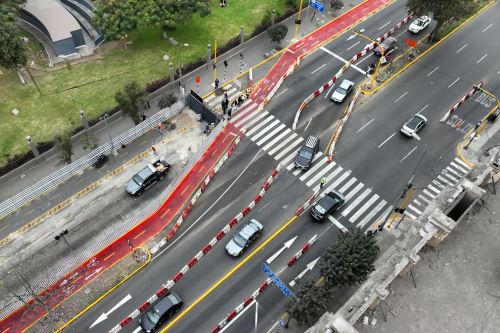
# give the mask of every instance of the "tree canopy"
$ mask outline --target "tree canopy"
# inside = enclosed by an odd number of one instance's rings
[[[123,113],[130,117],[136,125],[140,123],[139,106],[144,102],[144,98],[145,92],[139,85],[136,80],[131,82],[127,83],[122,91],[117,91],[115,95],[115,100],[119,105]]]
[[[298,298],[291,298],[285,306],[287,313],[301,325],[305,324],[310,325],[314,323],[318,318],[327,308],[328,297],[329,295],[327,289],[314,283],[311,279],[303,282],[299,282],[295,295]]]
[[[153,25],[160,26],[167,30],[175,29],[177,25],[184,22],[190,18],[192,14],[197,13],[203,16],[210,14],[210,0],[147,0],[143,1],[133,0],[100,0],[97,4],[97,8],[95,12],[94,23],[103,30],[109,39],[119,39],[123,37],[130,31],[141,25]]]
[[[20,6],[25,3],[26,0],[4,0],[0,2],[0,66],[7,68],[14,68],[19,64],[24,65],[27,60],[26,52],[21,38],[20,31],[16,23],[17,14]]]
[[[277,47],[279,47],[282,40],[286,37],[288,30],[288,29],[285,25],[281,24],[277,24],[268,28],[267,33],[271,41],[275,43]]]

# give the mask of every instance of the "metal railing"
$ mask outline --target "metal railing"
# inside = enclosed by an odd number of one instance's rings
[[[111,154],[111,143],[108,141],[85,156],[60,169],[10,198],[0,204],[0,220],[41,195],[46,192],[55,188],[62,183],[92,165],[101,154]],[[159,123],[168,120],[181,112],[187,104],[188,96],[187,95],[170,107],[159,111],[139,124],[123,133],[113,139],[114,145],[118,147],[129,143],[153,129],[157,127]]]

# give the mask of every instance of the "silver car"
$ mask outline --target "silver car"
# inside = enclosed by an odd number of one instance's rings
[[[427,121],[427,119],[423,116],[419,114],[416,114],[411,116],[409,120],[402,126],[401,131],[404,135],[411,137],[414,137],[417,133],[419,131],[426,125]]]
[[[336,88],[331,97],[332,101],[340,103],[344,101],[344,100],[349,94],[352,90],[354,83],[351,81],[344,79],[338,87]]]
[[[418,33],[424,29],[430,24],[431,20],[431,18],[427,16],[422,16],[418,18],[409,26],[408,30],[413,33],[417,34]]]
[[[242,226],[229,242],[227,243],[226,248],[227,253],[232,256],[236,257],[241,255],[245,249],[253,243],[258,237],[261,233],[263,229],[263,225],[253,218],[252,220]]]

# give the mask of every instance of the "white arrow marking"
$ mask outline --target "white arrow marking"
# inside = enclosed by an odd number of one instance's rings
[[[307,264],[305,269],[295,278],[291,281],[290,281],[289,285],[292,287],[294,287],[297,282],[309,271],[313,269],[317,262],[319,261],[320,257],[319,257]]]
[[[350,35],[346,40],[347,41],[351,40],[356,37],[356,34],[352,34],[354,35]]]
[[[104,267],[100,267],[91,274],[89,276],[85,277],[85,280],[89,280],[91,278],[95,275],[99,273],[103,268]]]
[[[110,314],[117,309],[122,305],[132,298],[133,297],[129,294],[124,298],[117,304],[107,312],[103,313],[89,328],[90,329],[94,327],[96,325],[107,319],[109,314]]]
[[[291,247],[291,246],[296,239],[298,237],[296,236],[283,244],[285,245],[280,249],[273,255],[269,258],[267,259],[266,263],[269,264],[273,261],[285,250]]]

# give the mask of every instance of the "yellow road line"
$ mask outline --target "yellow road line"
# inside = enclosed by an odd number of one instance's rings
[[[140,233],[133,237],[134,241],[136,239],[146,232],[144,229],[140,232]]]
[[[102,260],[105,261],[113,256],[114,256],[115,252],[113,252],[107,256]]]
[[[226,274],[218,281],[214,284],[192,303],[183,311],[171,322],[164,328],[159,333],[164,333],[169,329],[188,313],[229,278],[245,264],[249,261],[258,253],[265,247],[276,237],[296,220],[298,216],[294,216],[267,239],[257,248],[253,251],[239,263],[236,265]]]
[[[171,209],[172,208],[168,208],[160,217],[161,218],[163,218]]]

